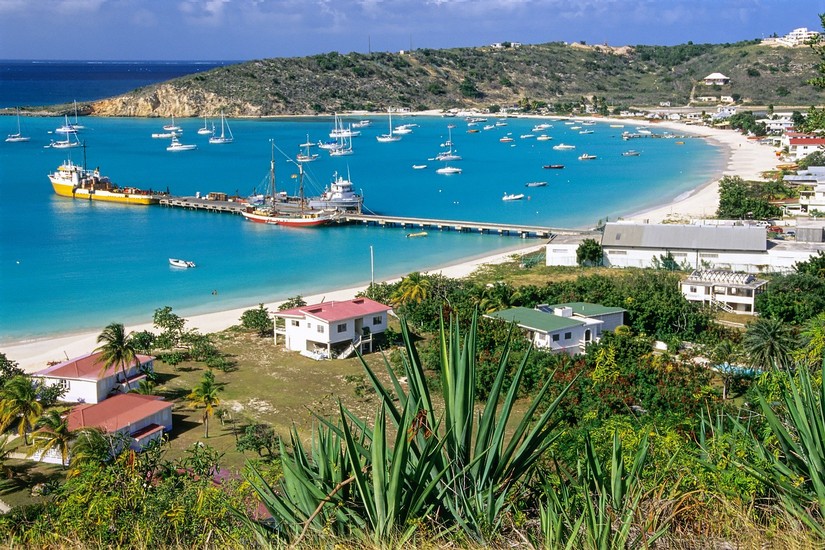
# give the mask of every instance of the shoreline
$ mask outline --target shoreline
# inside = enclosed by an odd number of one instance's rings
[[[718,181],[724,175],[738,175],[746,179],[760,179],[763,171],[775,169],[776,159],[772,149],[749,139],[735,131],[692,126],[672,121],[651,122],[646,120],[611,118],[595,118],[598,122],[658,127],[704,139],[722,149],[723,158],[727,157],[723,168],[708,181],[668,202],[623,216],[619,219],[660,223],[666,221],[687,221],[692,218],[714,215],[718,204]],[[68,334],[64,333],[31,340],[14,341],[3,344],[0,349],[8,359],[17,362],[27,373],[45,368],[47,361],[63,360],[90,352],[97,346],[96,339],[99,331]],[[541,244],[519,245],[487,255],[464,259],[455,264],[421,268],[423,273],[438,273],[451,278],[467,277],[480,266],[505,262],[515,254],[532,252],[542,249],[546,243]],[[186,316],[187,329],[196,329],[202,333],[219,332],[239,323],[241,314],[256,305]],[[302,297],[309,303],[350,299],[369,286],[365,284],[342,289],[335,289]],[[153,330],[152,321],[125,326],[130,331]],[[281,301],[264,302],[264,306],[271,312],[276,310]],[[402,278],[397,276],[377,282],[394,282]],[[526,115],[525,118],[570,118]]]

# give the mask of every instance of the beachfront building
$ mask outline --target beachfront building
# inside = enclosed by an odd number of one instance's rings
[[[821,242],[812,241],[802,242],[797,236],[797,241],[768,240],[766,227],[758,225],[714,225],[674,224],[652,224],[629,222],[611,222],[606,224],[601,239],[604,265],[617,268],[628,267],[646,268],[661,265],[662,261],[669,256],[681,267],[687,269],[712,269],[750,273],[773,272],[791,272],[795,264],[809,259],[825,248]],[[546,247],[546,265],[575,265],[569,258],[575,258],[576,244],[555,243],[551,242]]]
[[[807,46],[811,41],[816,39],[820,34],[819,32],[808,30],[810,29],[804,27],[795,29],[783,37],[773,37],[762,40],[764,44],[769,45],[789,47],[796,47]]]
[[[152,372],[155,357],[146,355],[137,355],[137,364],[130,364],[125,367],[125,376],[120,364],[105,369],[100,352],[94,352],[50,366],[40,371],[33,373],[33,377],[42,379],[46,385],[61,385],[67,390],[61,400],[68,402],[89,403],[99,403],[112,393],[119,391],[128,391],[128,388],[135,387],[139,381],[145,378],[147,372]]]
[[[484,316],[491,319],[498,319],[515,324],[527,332],[527,336],[537,348],[542,348],[550,351],[575,355],[584,352],[586,346],[590,343],[599,341],[603,332],[612,331],[624,323],[624,309],[583,302],[549,305],[540,305],[533,309],[518,307],[488,314]]]
[[[130,450],[141,451],[150,442],[160,438],[165,433],[173,429],[172,411],[172,403],[164,401],[162,397],[132,393],[117,395],[95,404],[81,404],[74,407],[66,416],[69,432],[92,428],[97,428],[108,434],[119,432],[125,436],[124,444],[128,444]],[[54,464],[61,464],[63,457],[57,448],[43,454],[36,453],[31,459]],[[71,459],[71,445],[67,459]]]
[[[703,83],[708,86],[717,85],[726,85],[730,83],[730,78],[719,72],[715,72],[710,74],[703,79]]]
[[[788,139],[788,156],[793,160],[799,160],[815,152],[825,150],[825,138],[809,136],[804,137],[792,137]]]
[[[688,301],[717,307],[726,311],[738,314],[754,314],[756,296],[765,291],[767,280],[758,279],[752,274],[740,273],[718,270],[695,270],[680,283],[682,293]]]
[[[382,333],[386,330],[388,314],[390,307],[368,298],[363,297],[345,301],[332,301],[293,308],[275,313],[275,345],[281,344],[290,351],[297,351],[314,358],[348,357],[356,350],[373,352],[373,340],[375,335]]]

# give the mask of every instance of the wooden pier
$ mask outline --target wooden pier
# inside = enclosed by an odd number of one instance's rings
[[[463,221],[442,219],[348,213],[344,213],[333,223],[342,224],[365,224],[370,226],[392,228],[405,228],[421,230],[433,230],[514,236],[525,238],[551,239],[558,235],[589,235],[593,231],[564,228],[489,222]],[[247,204],[225,200],[215,200],[198,197],[170,197],[160,199],[160,205],[170,207],[222,213],[239,214],[247,208]],[[287,210],[298,209],[298,204],[284,203],[282,207]]]

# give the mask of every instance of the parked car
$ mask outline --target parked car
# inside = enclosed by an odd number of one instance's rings
[[[784,232],[783,231],[782,227],[776,225],[772,225],[767,228],[768,232],[772,232],[777,234],[781,234]]]

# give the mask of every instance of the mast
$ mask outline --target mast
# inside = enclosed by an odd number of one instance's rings
[[[299,193],[300,209],[302,217],[304,213],[304,197],[303,178],[304,174],[303,170],[303,166],[301,163],[297,163],[299,170]]]
[[[270,138],[271,148],[271,152],[270,175],[270,182],[269,187],[271,191],[271,196],[273,209],[276,201],[275,174],[274,147],[274,140]]]

